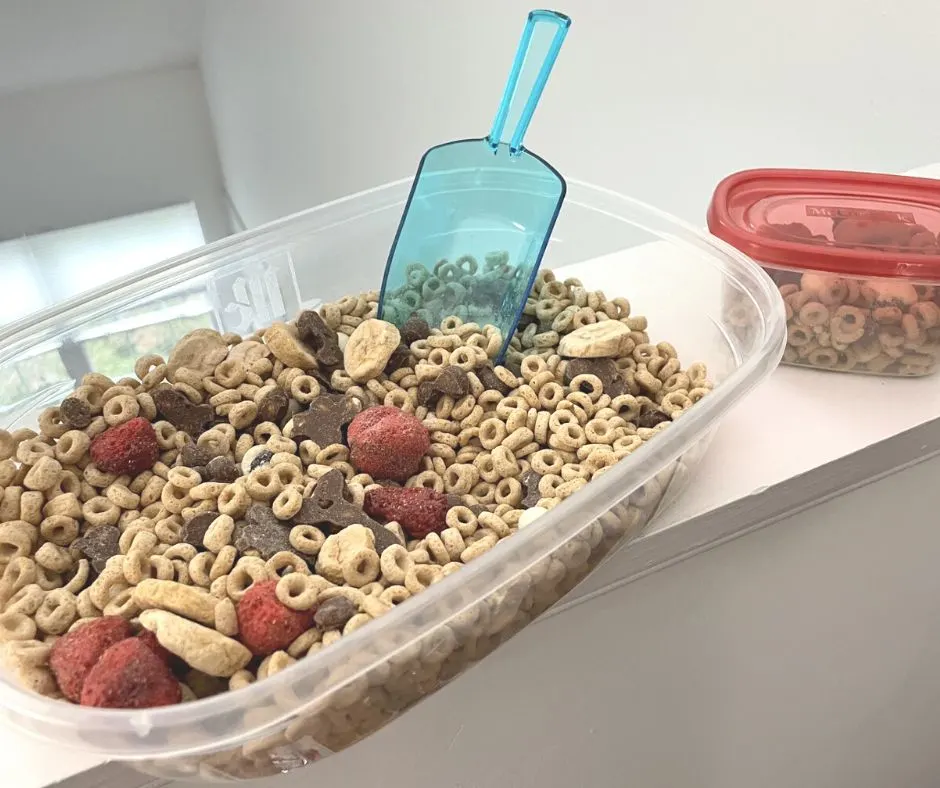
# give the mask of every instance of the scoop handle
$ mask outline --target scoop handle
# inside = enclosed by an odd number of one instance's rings
[[[494,122],[486,141],[495,153],[501,143],[509,146],[510,155],[521,153],[524,136],[571,23],[570,18],[563,14],[548,10],[534,10],[529,13]]]

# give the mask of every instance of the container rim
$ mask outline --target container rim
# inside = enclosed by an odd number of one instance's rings
[[[710,253],[714,265],[754,300],[764,318],[750,351],[717,387],[696,407],[687,412],[675,426],[592,482],[593,496],[573,496],[539,518],[539,527],[525,529],[414,598],[324,650],[301,660],[276,675],[234,691],[178,705],[138,710],[95,709],[52,700],[26,690],[4,675],[0,675],[0,704],[9,710],[9,722],[36,737],[124,762],[190,756],[235,746],[323,703],[325,699],[395,653],[442,625],[421,615],[447,598],[457,601],[461,588],[499,565],[519,567],[510,576],[489,580],[487,593],[495,592],[566,542],[582,527],[627,498],[713,428],[736,403],[775,369],[784,350],[786,335],[783,305],[772,279],[740,250],[680,219],[613,190],[569,178],[568,201],[647,231],[663,240],[690,251]],[[412,182],[410,176],[293,214],[211,244],[195,252],[177,256],[143,273],[130,276],[0,329],[0,362],[11,344],[15,348],[36,339],[38,330],[114,297],[114,293],[187,264],[210,271],[232,247],[251,246],[252,252],[285,245],[285,241],[308,230],[307,222],[327,210],[387,194]],[[190,746],[147,739],[151,733],[201,723],[239,708],[259,707],[313,669],[338,668],[351,661],[362,644],[407,622],[411,640],[363,665],[350,675],[334,676],[309,699],[237,734]],[[126,735],[130,743],[114,746],[64,740],[57,732],[65,727],[86,731],[86,735]],[[616,205],[626,206],[651,224],[665,224],[669,230],[658,230],[613,212]],[[582,202],[580,192],[600,198],[600,206]],[[462,609],[456,605],[448,616],[456,615]],[[480,601],[478,596],[463,606],[468,607]]]
[[[833,195],[836,188],[848,199],[878,199],[886,202],[897,201],[916,202],[940,214],[940,180],[899,175],[830,170],[762,168],[739,171],[724,178],[715,189],[706,216],[709,231],[757,261],[798,270],[802,269],[865,278],[900,278],[934,281],[940,280],[940,254],[925,254],[900,250],[885,251],[815,245],[763,236],[741,225],[731,211],[770,197],[785,196],[809,198]]]

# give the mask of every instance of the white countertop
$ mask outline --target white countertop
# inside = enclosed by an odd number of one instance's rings
[[[649,534],[605,563],[549,615],[556,615],[662,565],[664,561],[677,560],[837,494],[923,460],[940,452],[940,381],[936,378],[894,379],[782,367],[734,409],[722,423],[703,462],[682,497],[657,520]],[[5,755],[4,778],[18,788],[43,788],[101,765],[96,759],[64,748],[50,749],[9,728],[0,728],[0,751]],[[687,529],[675,527],[695,520],[696,543],[677,551],[674,535]],[[66,785],[96,785],[94,772]],[[940,177],[940,165],[911,173]]]

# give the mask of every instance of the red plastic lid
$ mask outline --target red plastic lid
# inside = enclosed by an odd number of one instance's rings
[[[757,261],[797,269],[817,270],[859,277],[899,277],[940,281],[940,181],[902,176],[819,170],[762,169],[742,171],[726,178],[717,186],[708,211],[708,230]]]

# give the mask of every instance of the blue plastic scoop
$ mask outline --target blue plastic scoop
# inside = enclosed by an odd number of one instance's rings
[[[450,314],[482,325],[497,325],[503,336],[502,357],[520,317],[566,191],[565,180],[551,165],[523,147],[523,138],[572,20],[554,11],[536,10],[529,14],[490,134],[486,138],[453,141],[430,148],[423,156],[385,267],[379,317],[400,326],[415,313],[434,327]]]

